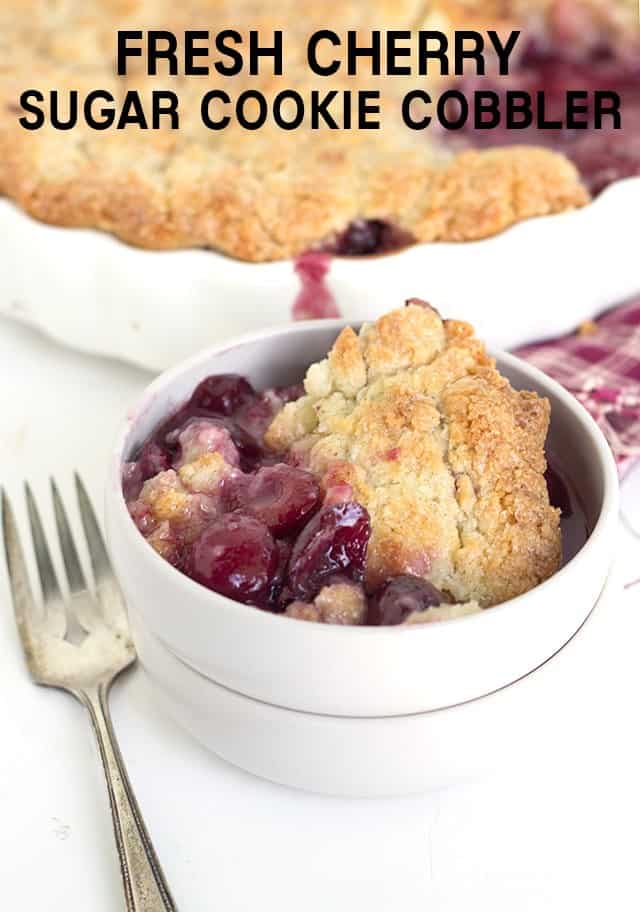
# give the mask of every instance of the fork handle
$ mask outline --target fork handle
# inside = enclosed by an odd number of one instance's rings
[[[94,688],[75,693],[88,710],[97,740],[108,789],[113,825],[121,869],[127,912],[176,912],[176,908],[145,825],[128,777],[112,725],[108,705],[108,694],[111,682],[103,682]]]

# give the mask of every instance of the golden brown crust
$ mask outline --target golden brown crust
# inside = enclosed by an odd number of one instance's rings
[[[523,593],[551,575],[560,566],[561,548],[558,511],[550,506],[544,475],[544,445],[549,419],[549,402],[533,393],[515,391],[499,372],[468,324],[443,320],[433,308],[412,303],[363,328],[359,336],[347,329],[342,332],[327,359],[309,368],[305,382],[306,396],[284,407],[266,434],[266,445],[285,452],[317,474],[325,487],[346,483],[371,514],[372,532],[368,555],[367,586],[374,587],[388,577],[407,572],[425,577],[460,603],[475,600],[484,607]]]
[[[116,30],[150,24],[179,32],[191,26],[214,28],[228,22],[244,33],[249,27],[286,28],[287,78],[241,77],[223,83],[232,96],[250,86],[271,95],[283,87],[327,89],[327,81],[307,75],[302,58],[306,40],[313,28],[327,27],[321,3],[302,22],[294,0],[280,0],[259,17],[253,5],[198,0],[177,4],[164,0],[69,1],[63,26],[44,0],[27,0],[20,4],[0,0],[0,24],[6,52],[0,74],[4,103],[0,106],[0,191],[40,220],[65,226],[96,227],[112,233],[130,243],[148,248],[210,247],[252,262],[291,256],[328,240],[357,218],[384,219],[411,233],[418,241],[475,239],[493,234],[522,219],[578,207],[589,199],[575,169],[561,156],[546,150],[525,147],[466,153],[447,159],[426,134],[403,129],[395,115],[399,97],[409,88],[404,77],[375,83],[383,91],[383,130],[378,132],[297,130],[289,134],[267,126],[254,134],[233,126],[219,133],[209,132],[199,123],[199,99],[211,83],[198,77],[147,78],[139,69],[124,80],[112,74]],[[151,89],[169,87],[180,95],[181,131],[93,131],[81,125],[65,133],[45,127],[33,133],[18,126],[17,104],[20,92],[29,87],[110,91],[118,100],[132,87],[148,99]],[[418,0],[378,1],[374,6],[344,3],[332,10],[332,27],[339,31],[365,27],[438,27],[447,21],[443,11],[425,9]],[[331,81],[330,88],[358,87],[346,78]]]

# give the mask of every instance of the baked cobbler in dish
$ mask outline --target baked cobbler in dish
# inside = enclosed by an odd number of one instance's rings
[[[205,246],[248,261],[275,260],[315,249],[346,255],[386,252],[413,242],[474,240],[494,234],[523,219],[574,209],[612,181],[640,172],[640,95],[638,7],[633,0],[441,0],[428,4],[405,0],[330,5],[287,0],[261,4],[236,0],[188,0],[178,4],[164,0],[70,0],[62,5],[42,0],[0,0],[3,65],[0,69],[0,190],[35,217],[58,225],[100,228],[143,248],[164,249]],[[461,29],[521,30],[514,70],[508,80],[479,77],[481,88],[544,90],[554,108],[567,89],[615,88],[623,93],[624,130],[601,132],[593,130],[458,131],[410,130],[400,120],[400,101],[411,88],[427,86],[434,99],[450,84],[446,77],[370,76],[313,77],[307,65],[306,44],[312,32],[330,27],[342,38],[352,29],[365,46],[372,29],[444,32]],[[125,78],[114,74],[115,37],[118,30],[167,29],[180,37],[188,29],[214,30],[227,27],[244,36],[253,28],[268,37],[281,28],[286,38],[286,72],[281,78],[269,71],[212,81],[205,77],[148,75],[140,59]],[[222,131],[207,130],[200,118],[202,94],[221,83],[231,98],[257,88],[270,103],[277,92],[288,87],[306,95],[312,91],[374,89],[381,91],[382,130],[299,128],[287,133],[268,122],[256,132],[243,129],[234,121]],[[172,89],[180,98],[180,128],[95,130],[81,122],[71,130],[24,130],[18,123],[20,93],[29,88],[86,94],[99,87],[120,103],[131,88],[148,100],[155,89]],[[473,78],[460,85],[473,90]]]
[[[466,323],[442,319],[435,309],[414,299],[356,332],[348,327],[341,331],[326,359],[308,367],[303,387],[274,388],[258,394],[242,376],[221,375],[204,378],[185,405],[158,427],[124,469],[123,488],[131,516],[151,546],[178,569],[210,589],[244,603],[297,618],[331,623],[380,625],[437,621],[479,611],[524,593],[556,572],[562,559],[560,509],[549,502],[544,445],[549,421],[549,402],[534,393],[514,390]],[[554,474],[550,479],[557,500],[569,510],[562,483]]]

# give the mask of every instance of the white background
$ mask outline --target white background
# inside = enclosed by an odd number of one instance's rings
[[[142,672],[136,669],[114,686],[112,700],[114,721],[138,798],[181,912],[203,912],[259,909],[272,912],[462,910],[525,912],[529,910],[634,910],[640,907],[640,881],[637,870],[640,841],[640,748],[637,736],[640,695],[640,585],[619,591],[610,602],[588,665],[602,696],[580,723],[568,718],[566,737],[541,746],[540,755],[516,770],[499,769],[491,779],[415,798],[355,801],[307,795],[255,779],[205,752],[160,712]],[[31,685],[25,670],[14,625],[4,570],[0,560],[0,683],[2,698],[2,730],[0,746],[0,908],[17,912],[108,912],[124,909],[105,791],[88,721],[81,707],[65,694]],[[68,351],[22,327],[0,320],[0,480],[10,492],[24,531],[21,483],[28,476],[44,503],[50,473],[69,494],[72,468],[80,470],[98,507],[111,438],[128,405],[149,379],[145,372]],[[640,575],[640,540],[621,530],[618,569],[622,583]]]

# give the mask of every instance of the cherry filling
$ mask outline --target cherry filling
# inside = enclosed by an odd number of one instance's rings
[[[299,467],[278,462],[262,447],[263,434],[278,410],[304,393],[302,385],[274,388],[259,394],[244,377],[229,374],[206,377],[196,388],[188,401],[154,431],[123,471],[123,491],[134,521],[157,550],[180,570],[208,588],[243,603],[279,612],[296,600],[313,600],[327,583],[344,582],[359,584],[363,581],[370,533],[370,518],[364,507],[353,500],[349,486],[329,490],[323,504],[319,484],[312,474]]]
[[[272,583],[278,570],[279,552],[276,543],[266,526],[254,518],[237,513],[230,513],[211,523],[193,544],[190,575],[205,586],[228,597],[244,603],[263,607],[267,605],[272,594]]]
[[[234,374],[208,376],[197,386],[189,400],[158,427],[144,444],[133,462],[126,465],[123,483],[127,502],[138,494],[144,482],[178,462],[181,454],[180,435],[187,427],[199,421],[205,421],[228,431],[232,441],[239,454],[240,467],[247,472],[270,459],[262,446],[262,438],[273,417],[283,404],[302,394],[301,387],[284,387],[281,396],[278,387],[258,394],[245,378]]]
[[[364,576],[366,557],[370,533],[370,520],[366,509],[357,502],[350,501],[326,506],[307,524],[295,542],[288,564],[288,586],[297,599],[306,600],[313,598],[332,577],[343,576],[355,582],[361,582]]]
[[[396,625],[402,623],[414,612],[423,612],[430,608],[438,606],[450,600],[429,581],[409,575],[402,575],[385,582],[369,600],[366,621],[367,625]]]
[[[299,531],[315,511],[320,501],[320,488],[314,477],[307,472],[281,464],[260,468],[249,480],[240,499],[240,505],[248,513],[261,521],[277,536],[289,536]]]
[[[384,254],[410,245],[416,241],[411,234],[397,226],[380,219],[356,219],[348,225],[346,229],[335,237],[332,241],[322,248],[327,252],[335,255],[348,256],[359,256],[371,254]]]
[[[545,472],[545,476],[550,504],[560,510],[560,523],[562,536],[563,554],[563,563],[568,563],[580,550],[590,535],[590,527],[585,510],[575,489],[566,479],[560,469],[548,455],[547,457],[547,468]]]
[[[545,476],[550,504],[560,510],[563,517],[570,517],[573,513],[573,506],[569,488],[557,469],[548,462],[547,468],[545,471]]]
[[[451,602],[449,597],[425,579],[405,574],[386,581],[366,599],[363,585],[371,527],[368,511],[354,499],[351,486],[338,483],[323,493],[315,477],[304,468],[279,461],[263,447],[263,434],[278,410],[304,393],[301,385],[257,391],[242,377],[229,374],[206,377],[197,387],[190,399],[152,433],[123,471],[123,493],[133,520],[152,546],[176,568],[209,589],[240,602],[270,611],[290,611],[292,616],[319,620],[320,613],[374,626],[402,624],[412,614]],[[563,521],[575,523],[577,551],[587,536],[582,514],[560,474],[550,467],[546,475],[551,502],[562,509]],[[342,597],[344,605],[333,602]]]
[[[363,579],[370,527],[367,511],[357,502],[330,497],[322,507],[320,486],[313,475],[301,468],[279,462],[261,446],[264,432],[279,409],[305,392],[301,384],[256,392],[245,378],[231,374],[206,377],[196,388],[189,400],[153,432],[133,461],[124,465],[123,490],[131,515],[141,531],[168,561],[206,587],[243,603],[278,611],[296,598],[315,598],[326,581],[339,575],[341,579],[359,582]]]
[[[615,181],[625,177],[640,175],[640,58],[637,50],[617,51],[595,34],[582,47],[573,35],[565,40],[564,30],[557,28],[549,34],[529,41],[510,76],[465,78],[457,88],[469,95],[475,90],[490,90],[498,94],[502,107],[506,91],[520,90],[529,93],[533,100],[533,123],[537,124],[538,92],[544,93],[545,121],[565,121],[566,91],[587,91],[591,99],[595,91],[614,91],[620,94],[622,127],[616,131],[612,117],[603,116],[600,129],[596,129],[594,105],[587,105],[588,110],[577,119],[574,127],[508,129],[502,126],[489,129],[471,123],[455,133],[447,133],[447,139],[453,146],[484,147],[523,144],[543,145],[564,154],[573,161],[592,194],[596,194]]]
[[[189,403],[192,407],[207,413],[230,416],[244,404],[255,399],[257,394],[249,382],[242,376],[231,374],[210,376],[201,381],[190,398]]]

